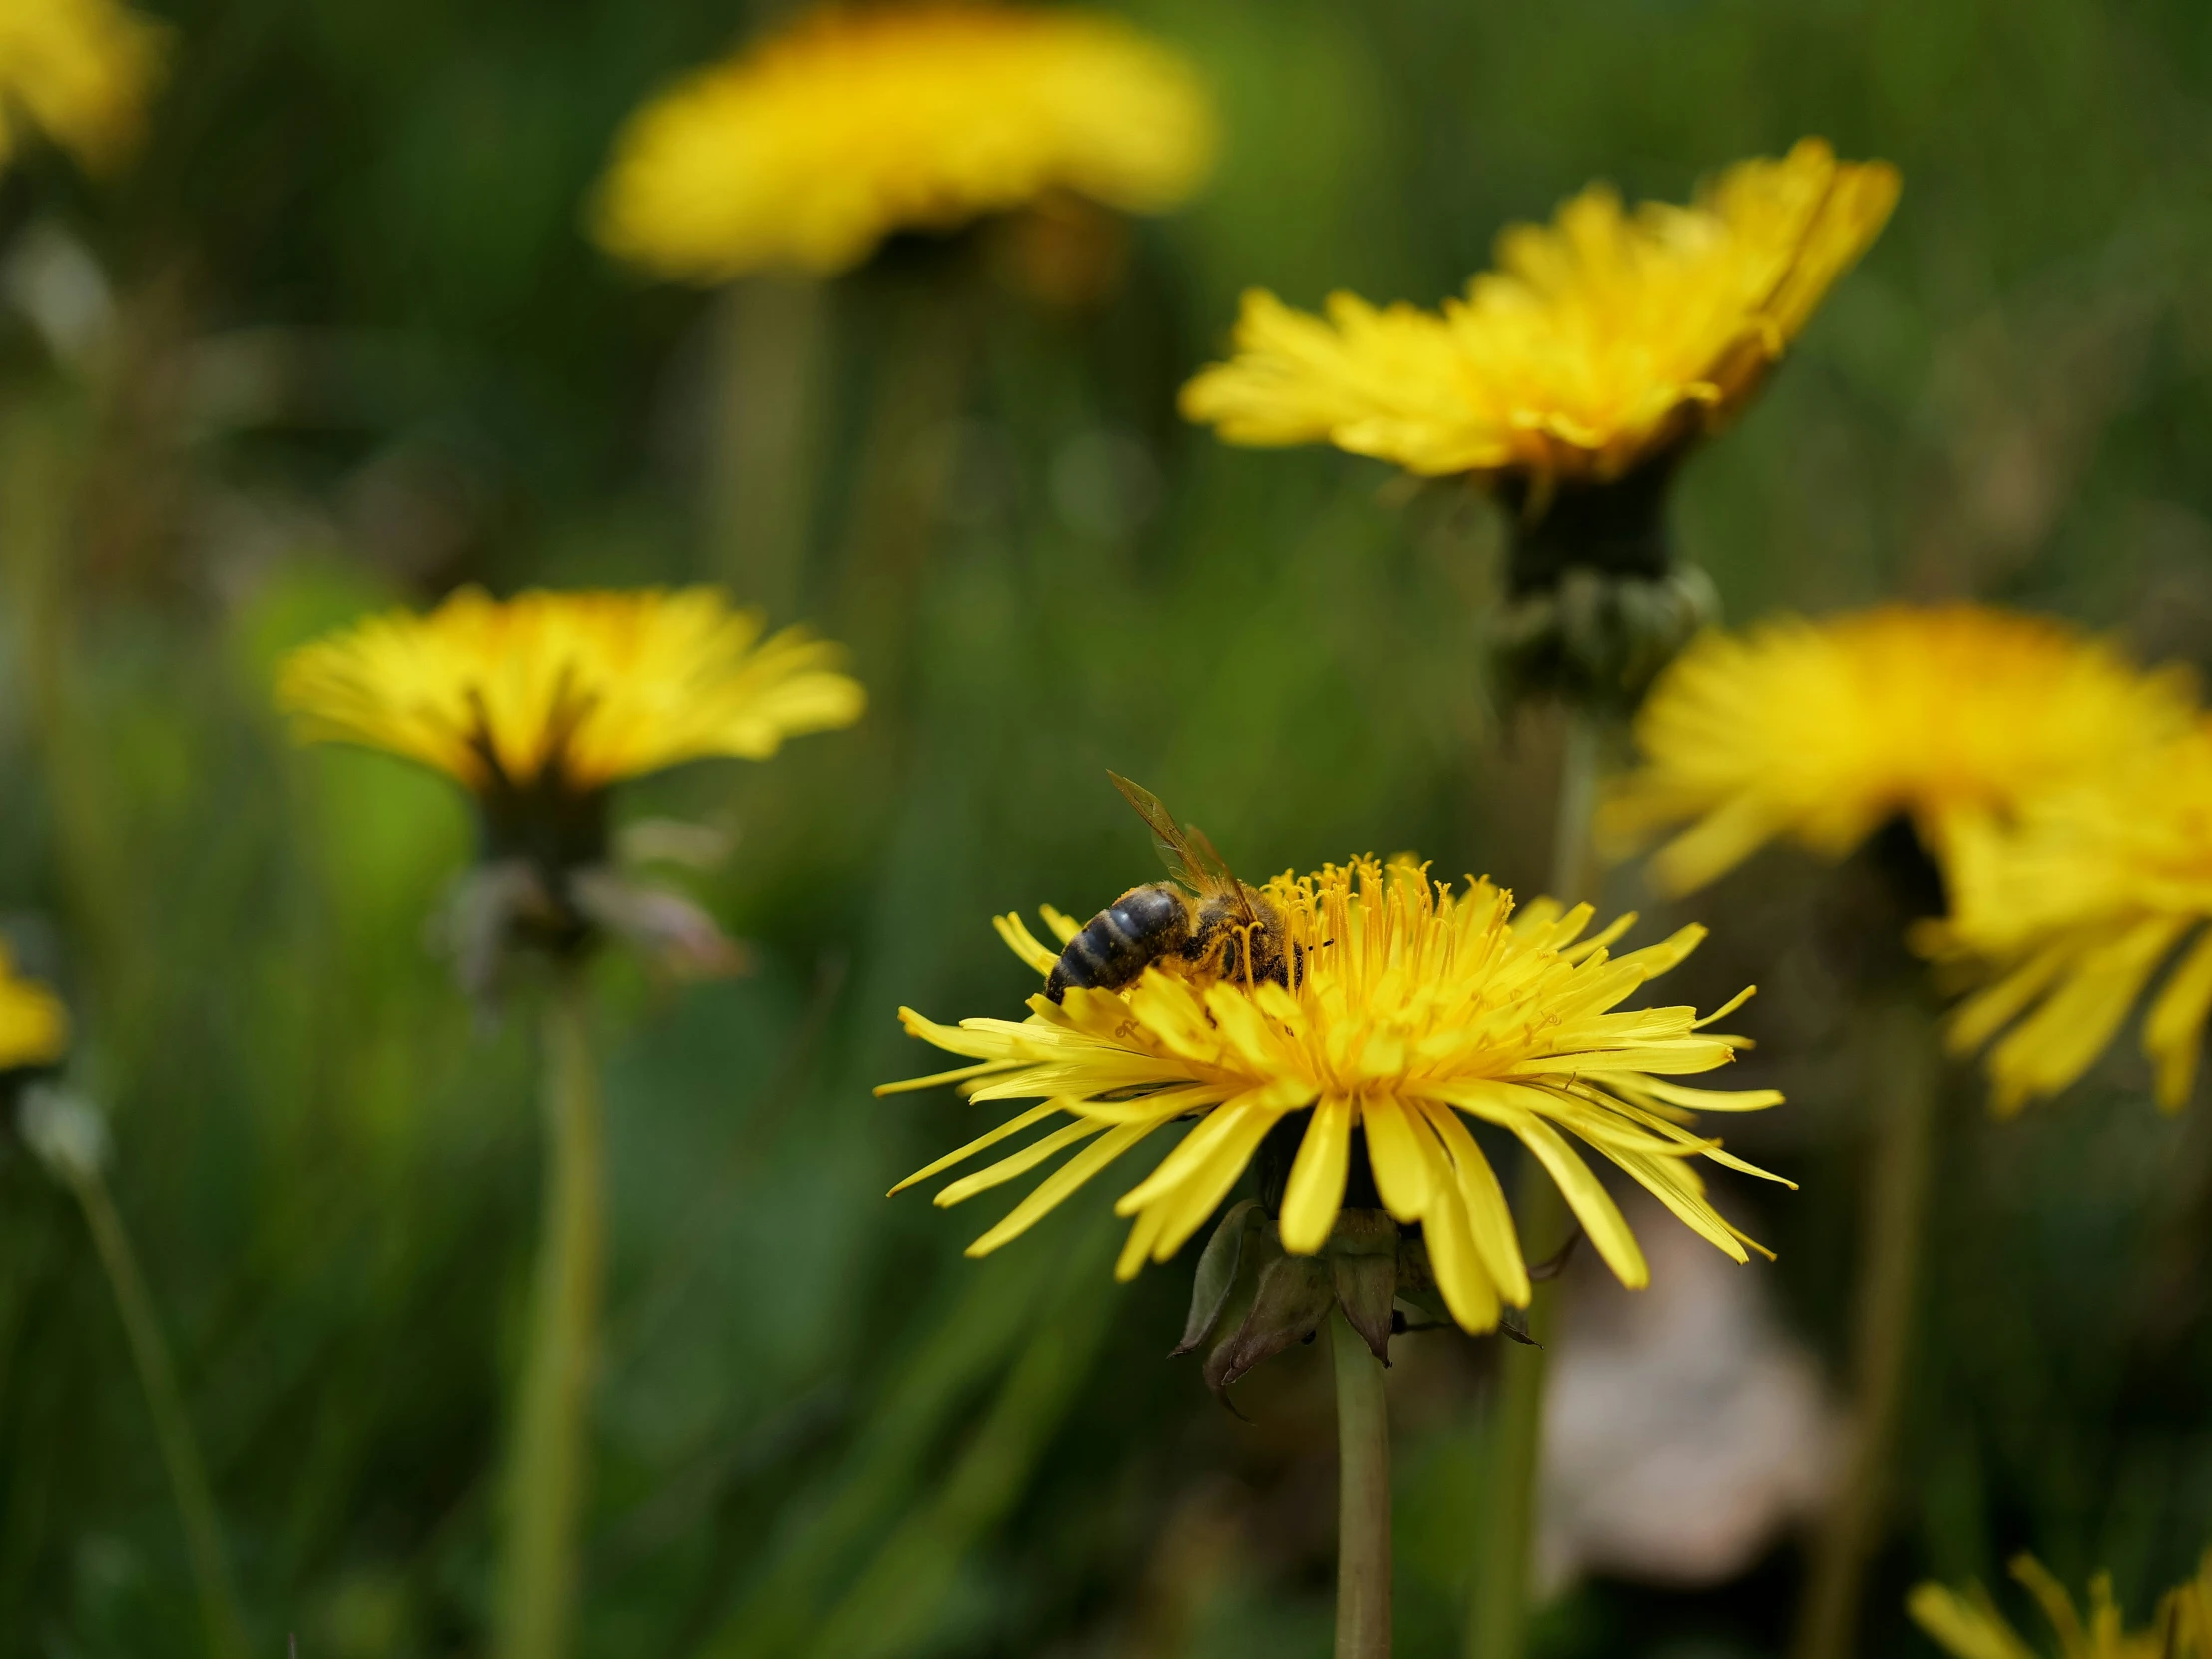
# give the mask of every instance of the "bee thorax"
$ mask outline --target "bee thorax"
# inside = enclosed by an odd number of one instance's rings
[[[1240,899],[1223,896],[1210,897],[1200,904],[1184,954],[1205,977],[1252,982],[1271,981],[1289,987],[1293,981],[1291,952],[1284,920],[1272,901],[1247,887]]]

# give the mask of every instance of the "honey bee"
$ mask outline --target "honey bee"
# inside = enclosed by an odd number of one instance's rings
[[[1154,832],[1155,843],[1174,879],[1135,887],[1100,912],[1069,941],[1048,976],[1045,995],[1057,1004],[1070,986],[1115,990],[1134,982],[1151,964],[1169,961],[1183,962],[1194,979],[1270,980],[1290,988],[1297,972],[1297,955],[1278,907],[1264,894],[1235,877],[1198,827],[1179,828],[1158,798],[1128,779],[1109,772],[1109,777]]]

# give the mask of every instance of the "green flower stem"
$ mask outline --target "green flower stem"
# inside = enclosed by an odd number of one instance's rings
[[[229,1569],[220,1526],[205,1469],[176,1379],[174,1366],[134,1251],[103,1177],[96,1169],[71,1172],[67,1178],[85,1216],[117,1305],[129,1350],[143,1389],[184,1532],[209,1652],[221,1659],[242,1659],[251,1651]]]
[[[943,450],[965,405],[978,363],[968,304],[960,292],[940,292],[934,288],[885,294],[883,332],[857,475],[850,489],[844,567],[835,611],[855,661],[867,665],[870,692],[879,698],[879,717],[870,723],[881,733],[904,702],[924,581],[955,477],[954,457]]]
[[[1498,1339],[1497,1372],[1485,1469],[1466,1644],[1467,1659],[1515,1659],[1523,1651],[1531,1600],[1531,1569],[1549,1344],[1557,1324],[1557,1283],[1534,1284],[1525,1324],[1535,1347]],[[1562,1241],[1569,1221],[1564,1201],[1544,1170],[1532,1159],[1525,1159],[1516,1183],[1514,1208],[1532,1257]]]
[[[1336,1385],[1340,1459],[1339,1577],[1336,1616],[1335,1659],[1388,1659],[1391,1649],[1391,1533],[1390,1450],[1383,1369],[1338,1308],[1331,1313],[1330,1324]]]
[[[1563,712],[1564,724],[1554,826],[1550,895],[1568,906],[1597,896],[1598,874],[1595,864],[1592,828],[1600,785],[1605,732],[1603,716],[1569,705]]]
[[[141,1001],[128,869],[115,830],[120,818],[98,773],[104,749],[87,725],[75,678],[86,659],[74,588],[72,521],[90,462],[89,415],[54,398],[0,410],[0,547],[14,622],[26,721],[54,818],[55,842],[71,912],[97,965],[102,990],[126,1014]]]
[[[1862,1223],[1862,1250],[1853,1316],[1855,1436],[1838,1491],[1817,1539],[1791,1650],[1793,1659],[1841,1659],[1857,1650],[1856,1634],[1866,1568],[1884,1529],[1921,1277],[1942,1060],[1935,1022],[1917,996],[1901,994],[1869,1011],[1867,1052],[1885,1108],[1875,1128]]]
[[[1473,1565],[1465,1650],[1468,1659],[1517,1659],[1523,1650],[1531,1598],[1531,1572],[1549,1344],[1557,1322],[1558,1282],[1533,1285],[1526,1327],[1535,1347],[1500,1340],[1475,1558]],[[1600,715],[1571,706],[1566,707],[1553,845],[1551,895],[1569,905],[1594,895],[1596,884],[1591,828],[1599,785],[1604,734]],[[1522,1158],[1513,1204],[1524,1246],[1533,1260],[1550,1256],[1564,1242],[1572,1219],[1556,1186],[1534,1158]]]
[[[578,1532],[586,1470],[586,1423],[601,1292],[604,1249],[603,1143],[600,1100],[589,1040],[587,987],[580,963],[561,970],[545,1010],[543,1102],[548,1143],[530,1341],[521,1382],[507,1474],[505,1539],[494,1646],[499,1659],[559,1659],[569,1650],[578,1595]]]
[[[744,603],[759,605],[781,622],[800,609],[818,473],[824,366],[829,330],[823,283],[810,277],[773,274],[739,279],[726,289],[719,304],[714,424],[719,465],[709,470],[707,511],[715,567]]]

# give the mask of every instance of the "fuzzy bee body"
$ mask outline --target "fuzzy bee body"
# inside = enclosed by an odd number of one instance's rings
[[[1190,906],[1183,893],[1164,881],[1134,888],[1099,913],[1069,941],[1047,979],[1046,996],[1058,1003],[1071,986],[1114,990],[1135,980],[1147,966],[1164,956],[1181,954],[1192,938]]]
[[[1047,977],[1046,996],[1057,1004],[1071,986],[1115,991],[1135,981],[1149,966],[1178,961],[1196,978],[1270,980],[1289,987],[1296,968],[1281,913],[1266,896],[1232,876],[1195,828],[1186,836],[1151,794],[1117,776],[1114,781],[1151,826],[1180,882],[1163,881],[1132,888],[1098,914],[1070,939]]]

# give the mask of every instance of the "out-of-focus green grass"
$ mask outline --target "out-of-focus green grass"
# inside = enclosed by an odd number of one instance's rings
[[[1677,523],[1734,614],[1962,592],[2065,610],[2162,656],[2212,660],[2212,14],[2186,2],[1622,0],[1478,8],[1443,0],[1187,0],[1137,9],[1199,58],[1223,98],[1229,145],[1215,189],[1182,217],[1138,228],[1127,285],[1095,315],[1046,314],[950,257],[863,274],[823,295],[802,556],[777,566],[726,488],[730,398],[769,372],[728,347],[770,297],[644,289],[581,242],[579,204],[621,112],[749,21],[705,0],[175,0],[173,83],[137,173],[98,191],[44,159],[0,181],[0,237],[54,220],[94,248],[118,289],[120,356],[97,382],[52,364],[17,318],[0,332],[0,521],[12,580],[0,720],[0,894],[20,948],[77,1002],[81,1076],[116,1115],[119,1195],[174,1336],[259,1640],[322,1659],[470,1651],[487,1593],[488,1482],[518,1339],[537,1184],[526,1005],[480,1029],[424,949],[422,924],[469,845],[463,810],[440,785],[371,756],[289,751],[266,700],[278,651],[359,607],[486,583],[730,579],[854,642],[877,704],[862,729],[632,791],[626,812],[728,815],[741,840],[707,895],[762,956],[754,979],[675,991],[605,968],[615,1243],[585,1638],[591,1655],[1320,1654],[1328,1642],[1327,1379],[1299,1353],[1250,1384],[1255,1428],[1222,1415],[1170,1345],[1184,1288],[1174,1267],[1117,1290],[1105,1271],[1111,1179],[989,1264],[959,1256],[995,1210],[943,1214],[883,1189],[982,1121],[947,1097],[870,1099],[869,1084],[927,1066],[891,1011],[1011,1012],[1030,984],[988,932],[993,909],[1096,906],[1151,869],[1105,766],[1144,778],[1252,871],[1400,847],[1527,884],[1548,831],[1548,734],[1494,729],[1475,653],[1493,523],[1437,494],[1401,501],[1382,468],[1325,452],[1232,453],[1174,420],[1175,385],[1220,345],[1241,286],[1435,301],[1483,262],[1491,235],[1596,177],[1676,197],[1705,169],[1815,133],[1904,168],[1900,213],[1745,422],[1688,469]],[[1958,1087],[1904,1471],[1870,1642],[1906,1645],[1896,1592],[1919,1575],[1987,1576],[2024,1544],[2072,1581],[2107,1563],[2138,1607],[2212,1536],[2206,1112],[2162,1122],[2124,1056],[2059,1105],[1998,1127]],[[114,1317],[73,1209],[12,1145],[0,1162],[0,1652],[162,1659],[198,1642],[182,1548]],[[1744,1019],[1794,1103],[1741,1135],[1805,1191],[1730,1197],[1783,1258],[1765,1279],[1831,1356],[1843,1322],[1860,1124],[1833,982],[1807,945],[1821,878],[1777,854],[1693,906],[1717,928],[1697,988],[1769,987]],[[1480,1348],[1446,1348],[1400,1410],[1402,1651],[1450,1651]],[[1587,1585],[1548,1615],[1549,1654],[1754,1653],[1778,1645],[1793,1568],[1787,1548],[1742,1583],[1693,1596]],[[62,584],[51,612],[22,581],[45,560]]]

